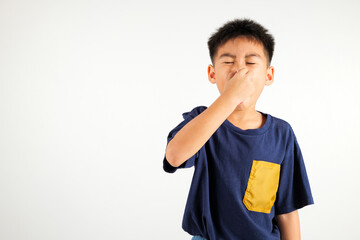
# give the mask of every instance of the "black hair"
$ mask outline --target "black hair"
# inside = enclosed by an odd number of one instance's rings
[[[229,40],[239,37],[245,37],[252,41],[257,42],[262,44],[264,48],[268,66],[269,68],[274,50],[275,41],[273,36],[262,26],[258,23],[254,21],[249,19],[244,18],[242,19],[237,19],[230,21],[226,23],[221,27],[209,38],[208,42],[208,46],[211,60],[214,65],[214,59],[217,53],[218,48]]]

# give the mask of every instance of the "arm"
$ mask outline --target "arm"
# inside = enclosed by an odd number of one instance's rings
[[[300,234],[300,224],[299,220],[298,209],[294,211],[289,213],[279,215],[275,215],[278,222],[280,230],[281,236],[281,240],[299,240],[301,239]]]
[[[235,99],[225,94],[219,96],[207,109],[190,121],[178,132],[168,144],[166,150],[166,158],[172,166],[177,167],[179,166],[197,152],[202,147],[225,120],[234,110],[239,102],[234,100]]]
[[[205,110],[181,128],[168,144],[166,150],[166,158],[172,166],[177,167],[183,163],[201,149],[201,148],[209,139],[218,128],[235,109],[239,104],[249,97],[254,91],[254,82],[252,78],[252,72],[245,68],[243,68],[231,73],[232,77],[224,82],[224,86],[220,96]],[[210,81],[215,83],[215,70],[209,65],[208,71],[209,79]]]

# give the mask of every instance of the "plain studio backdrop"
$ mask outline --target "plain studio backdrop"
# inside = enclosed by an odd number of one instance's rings
[[[272,65],[275,69],[274,85],[265,87],[256,105],[256,109],[288,121],[294,130],[302,151],[315,203],[300,210],[302,239],[360,239],[358,230],[360,167],[359,86],[360,27],[359,1],[175,1],[26,1],[0,0],[0,240],[27,239],[191,239],[190,235],[181,229],[182,218],[194,168],[181,169],[171,175],[162,169],[168,133],[183,120],[182,114],[199,105],[209,106],[219,95],[217,88],[207,79],[207,67],[210,62],[206,41],[215,30],[229,20],[246,17],[253,19],[269,29],[276,42]]]

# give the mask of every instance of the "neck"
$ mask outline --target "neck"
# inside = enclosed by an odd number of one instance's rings
[[[241,107],[237,106],[235,110],[231,113],[227,119],[229,121],[234,125],[244,130],[248,129],[252,129],[261,128],[264,124],[266,120],[261,113],[256,111],[255,108],[241,109]]]

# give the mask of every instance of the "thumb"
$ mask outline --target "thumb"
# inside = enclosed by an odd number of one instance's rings
[[[236,70],[233,74],[232,72],[231,78],[233,78],[238,71]]]
[[[245,75],[248,71],[249,70],[245,67],[240,69],[236,72],[242,73],[240,74]]]

